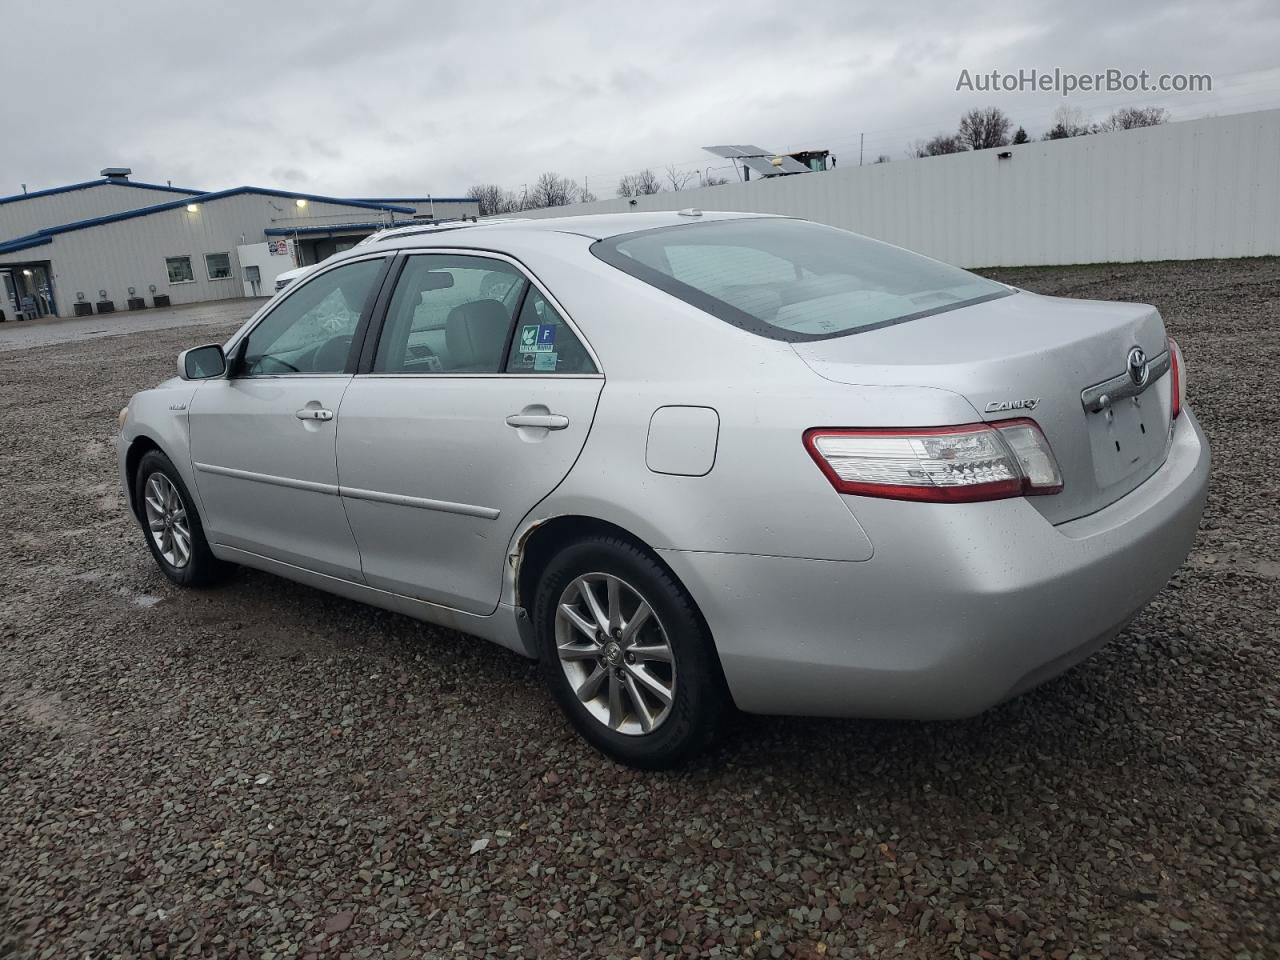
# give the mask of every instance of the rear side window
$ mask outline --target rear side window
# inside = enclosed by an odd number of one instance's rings
[[[509,373],[546,374],[589,374],[597,371],[584,347],[560,315],[537,289],[531,287],[525,299],[516,328],[506,370]]]
[[[1012,294],[1007,287],[952,266],[853,233],[800,220],[777,218],[745,218],[666,227],[617,236],[593,243],[590,251],[603,261],[725,321],[762,336],[785,341],[815,340],[857,333]]]

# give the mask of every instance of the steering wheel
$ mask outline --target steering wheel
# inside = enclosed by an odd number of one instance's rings
[[[312,353],[312,366],[314,372],[322,372],[341,371],[345,366],[353,338],[349,333],[330,338]]]

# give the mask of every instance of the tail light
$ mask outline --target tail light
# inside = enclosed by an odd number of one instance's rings
[[[1171,420],[1175,420],[1180,414],[1182,408],[1185,403],[1185,371],[1183,357],[1179,346],[1175,340],[1170,337],[1169,341],[1171,382]]]
[[[943,427],[890,429],[813,428],[804,433],[804,443],[811,456],[840,493],[876,497],[931,502],[968,502],[1057,493],[1062,489],[1062,478],[1053,453],[1039,426],[1030,419],[1014,419],[991,424],[982,423]]]

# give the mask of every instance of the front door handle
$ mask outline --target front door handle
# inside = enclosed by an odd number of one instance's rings
[[[522,414],[509,415],[505,421],[507,425],[515,428],[526,427],[544,428],[550,430],[562,430],[567,428],[569,424],[569,418],[563,415],[549,414]]]
[[[296,411],[295,416],[301,420],[330,421],[335,417],[333,411],[327,409],[306,407]]]

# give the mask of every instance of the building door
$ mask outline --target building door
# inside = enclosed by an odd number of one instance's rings
[[[18,310],[18,298],[16,285],[11,270],[0,270],[0,320],[16,320],[21,319]]]
[[[48,265],[38,263],[15,266],[9,270],[16,295],[18,317],[24,319],[32,319],[58,315],[51,278]]]

